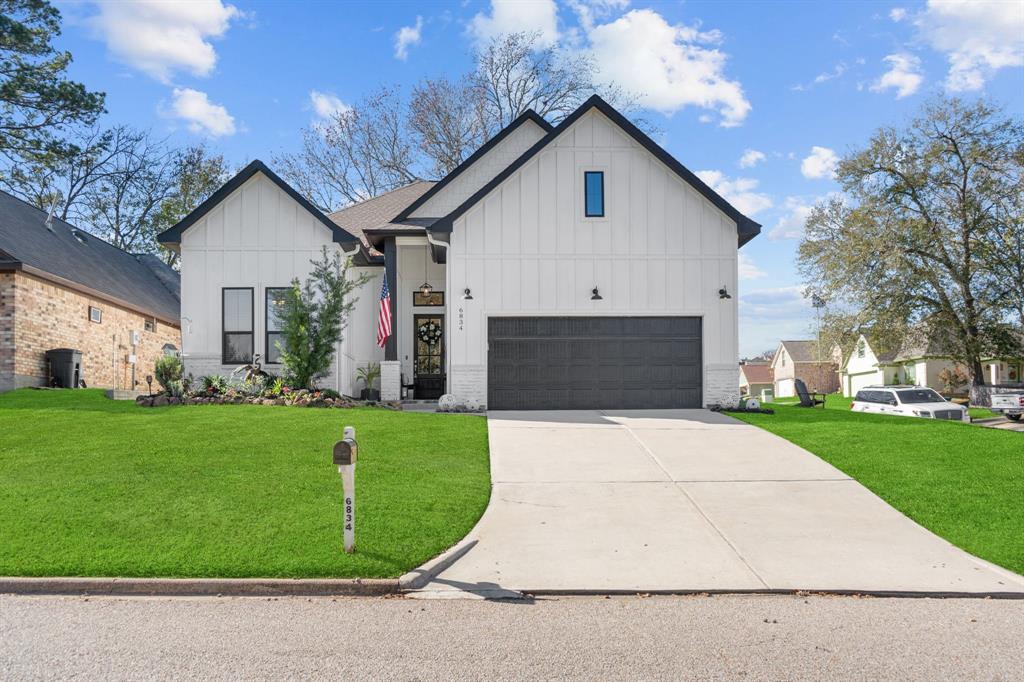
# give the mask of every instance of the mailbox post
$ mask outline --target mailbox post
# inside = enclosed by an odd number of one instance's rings
[[[355,427],[347,426],[344,430],[344,438],[335,444],[333,450],[333,462],[337,466],[342,479],[343,491],[343,535],[344,549],[347,554],[355,551],[355,467],[357,459],[358,444],[355,439]]]

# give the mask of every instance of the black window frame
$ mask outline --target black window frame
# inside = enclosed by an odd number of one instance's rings
[[[156,330],[156,323],[155,318],[144,318],[144,332],[154,333]]]
[[[606,217],[606,208],[605,175],[604,170],[589,170],[584,172],[583,194],[584,204],[584,217],[589,218],[602,218]],[[591,174],[600,176],[600,213],[591,213],[589,210],[588,191],[589,187],[588,178]]]
[[[271,345],[270,338],[271,334],[281,335],[282,332],[278,329],[272,330],[269,328],[270,316],[270,298],[271,292],[278,291],[287,291],[291,288],[286,286],[284,287],[265,287],[264,306],[264,313],[265,317],[264,324],[264,333],[265,351],[263,357],[265,364],[281,365],[280,358],[276,360],[271,360],[271,351],[277,349]]]
[[[222,353],[221,364],[242,364],[252,362],[252,357],[240,359],[230,359],[228,356],[228,345],[227,340],[228,334],[237,335],[248,334],[250,338],[250,344],[251,352],[255,353],[255,340],[254,336],[255,318],[255,313],[254,309],[255,301],[255,294],[254,287],[222,287],[222,314],[221,319],[222,341]],[[225,297],[227,291],[248,291],[250,296],[250,328],[248,332],[240,330],[233,330],[229,331],[225,329],[226,318],[225,309]]]
[[[417,302],[417,297],[425,295],[419,290],[414,290],[412,294],[413,296],[413,307],[424,307],[428,308],[435,307],[445,307],[445,292],[434,290],[428,296],[432,297],[435,296],[439,296],[441,300],[437,303],[427,303]]]

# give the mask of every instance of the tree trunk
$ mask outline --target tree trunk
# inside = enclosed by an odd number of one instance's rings
[[[984,390],[985,383],[984,370],[980,359],[974,358],[969,362],[968,367],[971,382],[970,391],[970,404],[977,406],[989,406],[990,402],[990,398],[988,392]]]

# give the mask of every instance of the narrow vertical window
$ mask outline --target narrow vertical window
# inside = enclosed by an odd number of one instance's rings
[[[585,217],[603,217],[605,213],[604,190],[604,173],[601,171],[587,171],[584,173],[585,201]]]
[[[253,288],[223,288],[222,293],[222,327],[223,333],[222,364],[238,364],[251,362],[253,354]]]
[[[281,316],[288,291],[288,288],[267,288],[265,306],[266,331],[265,348],[265,361],[270,364],[280,364],[280,351],[277,347],[278,342],[283,342],[283,336],[281,332]]]

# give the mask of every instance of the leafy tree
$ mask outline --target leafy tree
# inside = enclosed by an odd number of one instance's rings
[[[163,200],[153,220],[152,234],[157,234],[173,226],[189,214],[218,189],[230,178],[231,170],[223,155],[213,153],[204,145],[198,144],[176,152],[173,164],[170,195]],[[167,263],[173,266],[177,263],[178,254],[169,250],[164,250],[164,256]]]
[[[295,388],[313,388],[316,381],[328,373],[350,313],[357,299],[351,295],[370,279],[368,274],[349,276],[350,259],[343,259],[339,252],[328,257],[327,248],[323,246],[321,259],[311,261],[313,269],[303,286],[297,278],[293,280],[279,312],[282,341],[278,345],[287,383]]]
[[[1018,285],[997,274],[989,245],[1004,239],[1006,225],[1018,224],[1024,153],[1024,126],[984,100],[971,104],[955,99],[936,99],[903,129],[884,128],[876,132],[865,148],[849,153],[838,166],[837,179],[845,191],[846,199],[834,198],[817,206],[807,222],[806,235],[799,247],[799,267],[807,285],[830,300],[838,300],[867,320],[896,320],[942,326],[954,341],[953,356],[968,368],[972,389],[984,383],[981,357],[1019,352],[1009,323],[1010,303],[1006,287]]]
[[[104,94],[87,90],[84,85],[67,79],[65,73],[72,59],[70,53],[57,51],[50,41],[60,34],[60,12],[45,0],[0,0],[0,154],[15,159],[26,154],[58,153],[60,145],[53,134],[65,126],[73,124],[91,125],[103,110]]]

